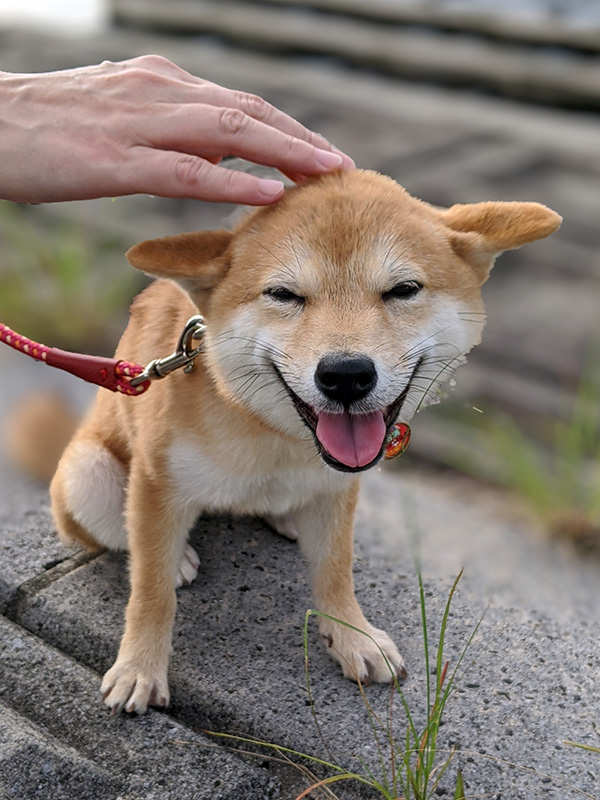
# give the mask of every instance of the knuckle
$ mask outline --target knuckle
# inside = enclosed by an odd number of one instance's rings
[[[126,76],[133,86],[148,86],[164,80],[167,68],[172,66],[170,61],[162,56],[154,55],[147,55],[134,58],[125,63],[127,64]]]
[[[283,146],[288,155],[293,158],[300,157],[302,154],[303,147],[303,143],[294,137],[288,134],[286,134],[283,141]]]
[[[164,56],[156,54],[150,54],[148,55],[141,56],[134,60],[136,60],[142,65],[149,68],[155,67],[168,66],[172,66],[172,62]]]
[[[153,83],[155,79],[155,73],[148,69],[138,62],[129,66],[129,68],[118,77],[124,90],[139,91],[144,87]]]
[[[222,179],[220,179],[223,195],[227,197],[234,197],[238,188],[238,174],[233,170],[224,170],[225,174],[222,175]]]
[[[263,121],[269,117],[272,108],[267,102],[257,95],[245,93],[241,93],[239,96],[239,102],[242,109],[246,114],[256,119]]]
[[[178,183],[188,186],[195,186],[203,181],[206,175],[206,172],[209,165],[201,159],[192,156],[182,155],[177,160],[175,164],[175,176]]]
[[[230,135],[236,135],[244,131],[247,126],[249,117],[242,111],[234,108],[228,108],[221,111],[220,118],[220,127],[223,133]]]

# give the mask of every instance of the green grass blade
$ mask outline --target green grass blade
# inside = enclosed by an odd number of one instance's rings
[[[362,776],[348,772],[348,773],[332,776],[319,781],[304,791],[294,799],[297,800],[302,800],[315,790],[329,785],[336,782],[347,780],[356,780],[378,790],[386,800],[395,800],[389,794],[383,791],[381,787],[373,785]]]
[[[223,733],[207,730],[201,730],[200,732],[206,735],[255,745],[269,748],[279,752],[288,754],[305,759],[313,763],[321,765],[340,773],[349,773],[346,769],[332,762],[286,747],[251,737],[246,737],[239,735]]]
[[[379,651],[387,666],[393,683],[400,698],[405,712],[407,716],[407,720],[417,746],[419,741],[419,736],[411,715],[410,709],[402,691],[402,689],[397,677],[386,655],[376,640],[367,632],[351,624],[323,612],[312,610],[311,614],[315,616],[319,616],[337,623],[363,635],[373,642]]]
[[[386,764],[380,739],[376,724],[385,732],[385,728],[382,723],[365,694],[362,684],[359,679],[357,682],[361,696],[368,714],[369,721],[373,735],[377,750],[382,773],[383,784],[388,791],[389,789]]]
[[[310,680],[308,640],[308,623],[311,616],[318,615],[318,612],[308,609],[305,614],[303,637],[303,641],[305,665],[305,678],[308,697],[312,716],[319,737],[325,749],[325,751],[332,762],[335,760],[333,755],[322,732],[318,719],[313,698]]]
[[[464,783],[461,770],[460,771],[460,767],[457,772],[457,778],[455,791],[454,796],[454,800],[465,800],[464,795]]]
[[[578,743],[571,741],[567,740],[563,740],[563,744],[573,747],[596,753],[600,754],[600,747]]]
[[[427,716],[428,720],[431,713],[431,687],[430,666],[428,642],[428,636],[427,619],[425,599],[424,586],[421,572],[419,571],[417,575],[418,580],[421,618],[422,629],[426,676]]]

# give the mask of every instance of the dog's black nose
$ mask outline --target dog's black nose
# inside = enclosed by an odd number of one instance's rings
[[[329,398],[337,401],[347,407],[353,402],[365,397],[375,386],[377,382],[377,374],[374,362],[366,356],[349,356],[329,355],[324,357],[319,361],[315,373],[315,382],[318,388]]]

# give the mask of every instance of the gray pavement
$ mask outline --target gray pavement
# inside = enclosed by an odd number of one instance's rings
[[[173,700],[169,711],[136,719],[107,717],[98,694],[101,674],[115,658],[127,595],[126,559],[111,553],[93,557],[55,542],[46,491],[0,465],[0,797],[52,799],[241,798],[294,798],[303,784],[296,769],[269,762],[267,749],[251,758],[234,754],[201,733],[208,730],[254,736],[326,758],[328,754],[315,729],[304,682],[303,613],[311,604],[303,563],[295,545],[276,536],[257,519],[200,519],[191,537],[203,561],[197,583],[180,592],[171,678]],[[476,621],[488,610],[465,663],[469,666],[448,706],[439,749],[457,748],[456,760],[436,794],[451,798],[456,765],[461,765],[469,797],[566,800],[600,796],[600,756],[563,745],[565,738],[597,746],[600,662],[600,569],[557,543],[550,543],[506,498],[468,482],[422,470],[407,460],[400,472],[369,473],[364,481],[357,521],[356,590],[368,616],[396,638],[408,664],[405,696],[419,724],[425,719],[425,670],[413,552],[419,540],[433,642],[452,580],[462,566],[467,567],[450,618],[447,655],[453,666]],[[522,412],[533,406],[554,409],[561,400],[555,386],[569,380],[597,316],[598,174],[596,119],[354,74],[318,62],[278,63],[253,55],[163,37],[117,33],[82,42],[16,35],[4,38],[0,68],[26,70],[34,57],[41,70],[152,51],[161,52],[209,79],[263,94],[355,155],[361,165],[390,173],[418,195],[439,203],[485,199],[540,199],[568,216],[560,237],[504,259],[486,288],[490,319],[484,343],[458,377],[458,402],[484,395]],[[356,765],[358,756],[377,772],[378,757],[361,696],[324,652],[313,627],[310,634],[310,663],[316,710],[327,743],[341,763]],[[119,201],[121,213],[109,220],[134,241],[176,230],[218,225],[226,209],[140,198]],[[52,383],[85,404],[87,387],[5,350],[0,351],[0,419],[24,392]],[[415,450],[434,459],[440,446],[438,409],[428,409],[414,421]],[[39,209],[51,219],[75,218],[85,225],[103,225],[103,202]],[[388,690],[371,686],[368,698],[385,717]],[[338,786],[339,798],[374,797],[367,790]],[[407,721],[398,703],[393,718],[402,738]],[[566,321],[564,296],[572,297],[578,313]]]
[[[140,720],[114,719],[98,713],[97,674],[0,616],[0,656],[2,660],[2,713],[0,719],[0,796],[17,800],[40,798],[47,800],[82,800],[86,798],[158,800],[188,797],[229,800],[236,798],[269,798],[278,796],[277,782],[267,773],[222,750],[216,752],[208,739],[171,717],[152,713]]]

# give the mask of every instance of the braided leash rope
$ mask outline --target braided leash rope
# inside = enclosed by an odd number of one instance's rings
[[[141,365],[120,360],[73,353],[41,344],[19,334],[0,322],[0,341],[17,351],[25,354],[34,359],[68,372],[89,382],[128,396],[142,395],[150,387],[150,379],[132,386],[131,381],[143,374],[145,369]]]
[[[50,348],[44,345],[35,342],[17,333],[5,325],[0,322],[0,340],[14,349],[22,352],[37,360],[45,361]]]

